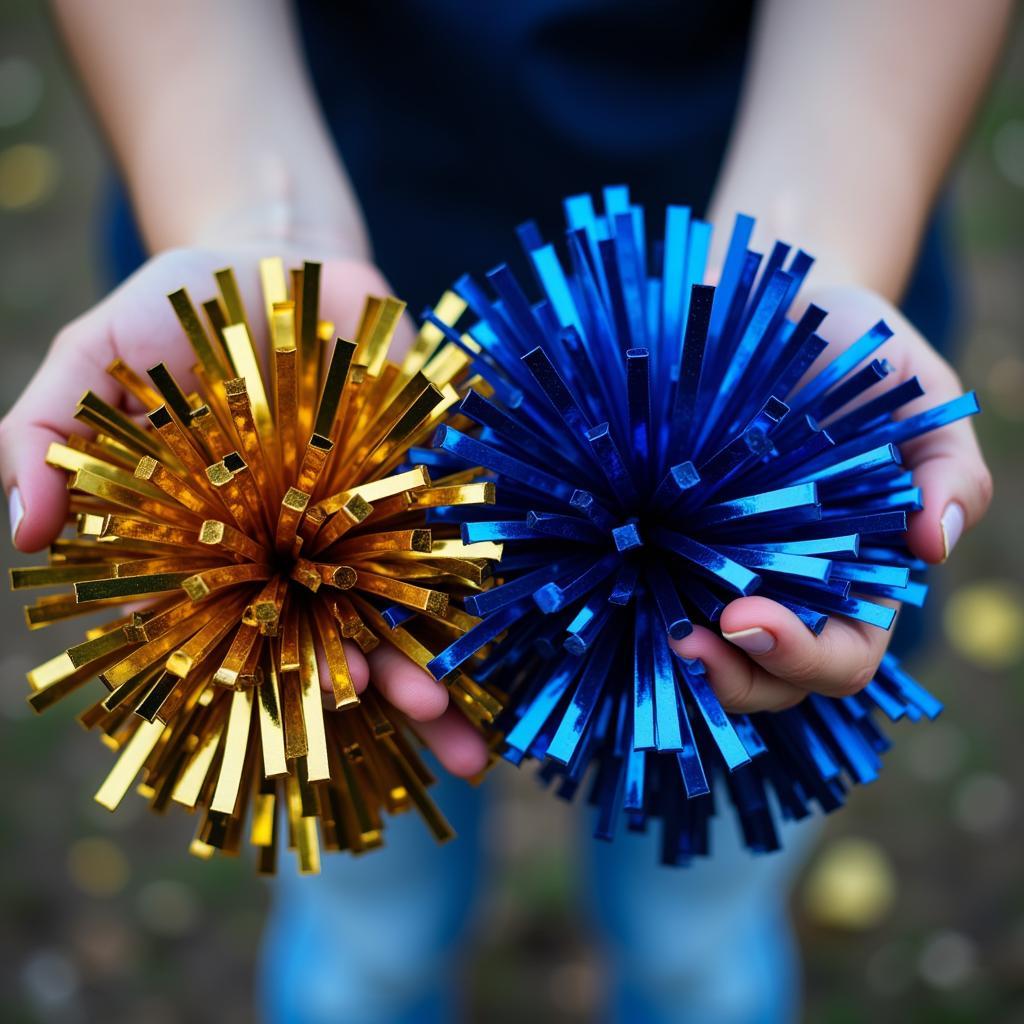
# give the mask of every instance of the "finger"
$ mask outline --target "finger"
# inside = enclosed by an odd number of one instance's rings
[[[368,655],[370,677],[374,685],[384,698],[414,721],[422,722],[436,719],[443,714],[448,705],[449,699],[447,688],[385,640]]]
[[[901,450],[907,465],[912,468],[914,484],[921,489],[923,509],[910,517],[907,541],[912,553],[930,563],[938,563],[947,559],[963,533],[978,523],[987,511],[993,492],[992,478],[980,450],[972,423],[966,419],[902,444]],[[917,412],[924,402],[929,407],[956,398],[963,392],[956,375],[939,359],[936,365],[919,374],[926,393],[909,412]]]
[[[781,605],[766,598],[753,596],[732,601],[723,611],[719,623],[724,639],[743,652],[773,677],[799,689],[839,697],[857,693],[873,678],[888,642],[889,633],[882,629],[838,616],[832,616],[820,634],[815,636],[797,616]]]
[[[413,726],[416,733],[434,754],[446,770],[459,777],[468,778],[476,775],[487,766],[489,755],[488,748],[483,738],[453,704],[439,717],[431,721],[420,721]]]
[[[65,524],[68,503],[65,473],[45,464],[46,452],[52,442],[63,442],[72,431],[88,433],[72,416],[85,390],[91,390],[114,405],[120,397],[120,388],[104,369],[113,356],[108,337],[101,333],[87,336],[74,331],[59,337],[21,397],[0,425],[0,477],[11,504],[13,542],[22,551],[36,551],[52,542]]]
[[[806,691],[775,678],[740,651],[705,627],[696,626],[688,636],[680,640],[669,640],[670,646],[680,656],[687,659],[700,659],[704,665],[710,685],[725,709],[733,713],[752,713],[760,711],[779,711],[794,706],[807,696]]]
[[[367,688],[369,681],[369,668],[366,658],[356,644],[348,640],[343,640],[342,644],[348,668],[356,693],[361,693]],[[321,643],[315,644],[320,688],[327,695],[333,694],[333,685],[332,674]]]

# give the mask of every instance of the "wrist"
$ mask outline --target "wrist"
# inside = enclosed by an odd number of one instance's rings
[[[175,245],[211,249],[245,249],[258,247],[267,251],[300,252],[309,257],[346,259],[372,263],[370,247],[361,224],[332,211],[313,208],[310,204],[297,202],[285,196],[277,198],[266,198],[214,211],[191,226],[187,234]]]
[[[343,170],[330,153],[296,166],[272,148],[248,151],[234,150],[223,159],[194,168],[194,174],[169,179],[164,167],[141,165],[131,182],[133,202],[147,247],[152,253],[172,248],[236,248],[260,245],[282,250],[299,248],[332,257],[372,261],[372,253],[362,216]]]
[[[750,245],[754,250],[767,254],[777,239],[805,250],[816,260],[807,282],[814,287],[859,286],[875,292],[896,303],[900,299],[912,269],[929,207],[911,174],[889,167],[884,190],[854,177],[836,181],[837,175],[822,169],[807,177],[793,179],[790,173],[751,177],[733,163],[733,173],[726,172],[716,189],[708,214],[716,226],[722,256],[736,212],[748,213],[758,219]]]

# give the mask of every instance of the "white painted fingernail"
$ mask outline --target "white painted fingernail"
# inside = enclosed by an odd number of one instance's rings
[[[947,505],[941,517],[940,522],[943,536],[944,550],[944,560],[949,557],[963,532],[965,521],[964,509],[959,503],[954,501]]]
[[[752,655],[765,655],[774,649],[776,645],[776,640],[773,634],[760,627],[753,627],[731,633],[723,631],[722,635],[729,642],[739,647],[746,652]]]
[[[11,533],[12,543],[16,543],[17,533],[22,521],[24,517],[24,508],[19,489],[16,485],[11,490],[9,497],[9,515],[11,527]]]

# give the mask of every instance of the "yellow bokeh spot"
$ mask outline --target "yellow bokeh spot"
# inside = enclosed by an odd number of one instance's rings
[[[962,587],[951,595],[944,608],[944,628],[949,643],[963,657],[982,667],[993,669],[1006,668],[1018,662],[1024,653],[1024,592],[1012,583],[999,581],[986,581]]]
[[[128,882],[129,866],[119,847],[109,840],[101,837],[81,838],[73,843],[68,852],[68,872],[73,882],[86,894],[98,897],[111,896],[121,891]]]
[[[55,187],[58,175],[57,159],[49,148],[36,144],[22,143],[11,146],[0,152],[0,207],[10,210],[19,210],[39,204],[49,197]]]
[[[828,844],[812,866],[803,889],[803,904],[810,918],[817,924],[853,930],[868,929],[878,924],[889,910],[894,900],[896,889],[894,874],[887,856],[879,845],[871,841],[857,838],[843,838]]]

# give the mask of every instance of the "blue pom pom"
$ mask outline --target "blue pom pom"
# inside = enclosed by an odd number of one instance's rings
[[[921,496],[900,461],[899,444],[979,410],[973,393],[898,421],[895,416],[923,391],[916,380],[885,386],[892,367],[878,352],[893,332],[881,321],[811,377],[806,373],[828,346],[818,332],[826,313],[812,304],[796,320],[786,317],[813,259],[778,242],[766,260],[748,248],[754,220],[738,216],[716,289],[704,284],[711,228],[680,206],[666,209],[663,241],[648,244],[644,212],[622,188],[605,189],[603,216],[587,195],[566,200],[567,228],[562,254],[529,224],[519,234],[542,297],[536,303],[504,264],[487,274],[490,291],[466,276],[455,287],[477,320],[466,333],[429,312],[426,318],[469,351],[488,393],[470,392],[458,409],[477,429],[440,428],[433,464],[479,465],[493,473],[498,485],[495,507],[456,506],[464,543],[501,542],[495,585],[467,599],[467,610],[482,621],[434,659],[429,668],[441,679],[461,666],[508,694],[503,730],[507,760],[540,759],[542,777],[570,799],[589,774],[589,801],[598,807],[596,835],[610,840],[623,820],[632,831],[662,821],[662,860],[677,865],[708,852],[708,820],[726,793],[753,851],[777,849],[776,813],[793,820],[841,806],[850,785],[875,779],[887,742],[876,721],[935,717],[942,707],[887,655],[865,690],[838,700],[814,694],[789,711],[743,715],[725,713],[698,662],[682,660],[668,645],[698,624],[714,627],[726,602],[755,592],[784,604],[816,635],[834,614],[889,629],[896,614],[880,597],[920,604],[927,588],[913,577],[924,568],[904,544],[908,514],[921,508]]]

